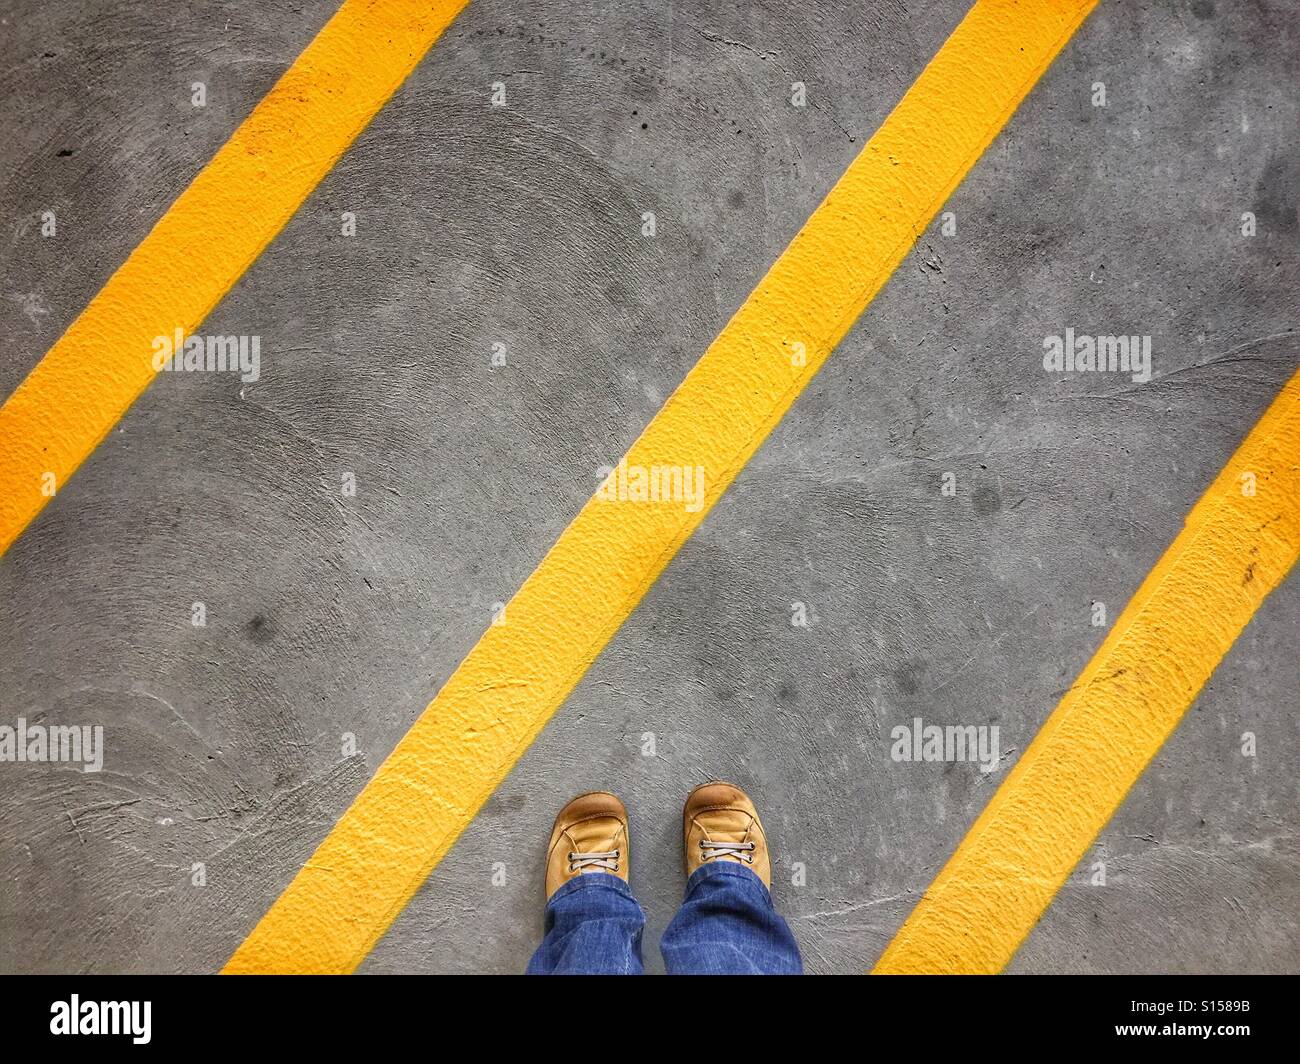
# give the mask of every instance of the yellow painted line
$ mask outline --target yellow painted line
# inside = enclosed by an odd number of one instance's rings
[[[915,240],[1090,10],[1096,0],[979,0],[774,265],[628,452],[619,487],[635,485],[635,470],[664,465],[705,469],[704,506],[590,500],[508,605],[505,624],[485,634],[229,962],[226,972],[348,972],[355,969],[530,743],[906,254]]]
[[[107,434],[154,378],[154,337],[192,333],[244,273],[403,81],[467,0],[347,0],[199,174],[0,409],[0,554],[4,553]]]
[[[1055,709],[877,963],[875,973],[996,973],[1006,965],[1260,605],[1294,565],[1300,552],[1300,375],[1294,375],[1190,513],[1180,533],[1139,588],[1086,668]]]

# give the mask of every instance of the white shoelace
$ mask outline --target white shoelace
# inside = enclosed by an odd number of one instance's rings
[[[570,873],[578,872],[586,868],[600,868],[610,871],[618,871],[619,849],[614,851],[585,853],[571,852],[568,855]]]
[[[756,847],[755,842],[737,843],[719,842],[702,839],[699,844],[704,853],[703,860],[707,861],[722,857],[733,857],[748,864],[753,864],[752,852]]]

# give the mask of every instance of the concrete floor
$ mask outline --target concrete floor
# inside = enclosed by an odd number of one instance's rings
[[[105,725],[105,771],[0,764],[0,971],[210,971],[225,961],[552,542],[711,340],[965,12],[963,1],[679,4],[474,0],[203,329],[262,336],[262,380],[165,373],[0,563],[0,719]],[[930,231],[363,966],[363,972],[520,972],[540,934],[542,850],[556,808],[579,789],[617,789],[634,817],[634,886],[648,912],[647,961],[681,894],[679,804],[692,784],[719,774],[752,790],[774,845],[775,894],[814,972],[857,972],[870,966],[1101,639],[1091,603],[1115,616],[1180,528],[1184,514],[1300,362],[1294,297],[1300,280],[1299,3],[1102,2],[952,199],[957,236]],[[334,3],[11,1],[0,7],[0,277],[0,396],[10,393],[331,13]],[[1015,959],[1014,972],[1300,971],[1300,585],[1294,575],[1266,603]],[[1153,335],[1151,382],[1045,374],[1041,338],[1065,330]],[[999,725],[1005,768],[891,762],[889,732],[910,719]],[[58,210],[59,239],[36,239],[41,209]],[[813,626],[790,626],[793,601],[809,603]],[[491,82],[507,83],[508,107],[489,108]],[[788,105],[794,80],[808,83],[809,107]],[[209,106],[190,106],[194,80],[208,83]],[[358,214],[356,238],[338,235],[344,210]],[[657,239],[640,237],[644,210],[658,215]],[[1238,234],[1242,211],[1258,215],[1257,237]],[[1258,757],[1239,754],[1245,730],[1258,734]],[[496,341],[508,345],[508,367],[488,365]],[[207,628],[190,625],[192,602],[206,603]],[[341,758],[342,734],[355,734],[361,754]],[[342,473],[357,475],[357,497],[340,496]]]

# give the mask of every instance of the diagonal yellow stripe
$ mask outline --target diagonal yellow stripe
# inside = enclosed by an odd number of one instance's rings
[[[229,962],[226,972],[292,971],[349,972],[356,967],[493,791],[875,294],[1091,8],[1096,0],[979,0],[775,264],[631,448],[626,459],[630,471],[658,466],[704,467],[708,494],[704,506],[590,500],[508,605],[505,625],[489,629]]]
[[[995,973],[1005,966],[1182,716],[1266,596],[1282,581],[1300,554],[1300,375],[1296,373],[1189,514],[1184,527],[1130,601],[1100,648],[1043,726],[877,963],[875,973]]]
[[[59,490],[155,377],[153,338],[194,331],[254,261],[397,88],[464,5],[467,0],[347,0],[0,409],[0,554],[4,553],[49,500],[51,487]]]

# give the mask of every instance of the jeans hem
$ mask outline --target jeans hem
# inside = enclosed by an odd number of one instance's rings
[[[773,906],[770,892],[759,876],[747,866],[733,861],[718,859],[701,865],[688,879],[685,893],[688,898],[699,884],[710,879],[731,877],[748,881],[761,892],[768,905]]]
[[[568,896],[583,890],[611,890],[634,901],[636,900],[628,884],[621,878],[605,872],[588,872],[579,874],[556,890],[549,898],[547,902],[548,907]]]

